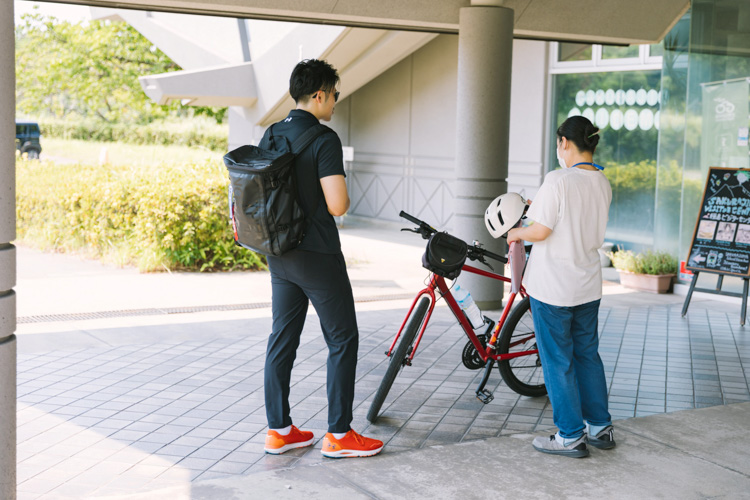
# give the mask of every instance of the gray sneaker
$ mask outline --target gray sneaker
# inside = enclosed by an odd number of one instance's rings
[[[585,434],[588,438],[588,444],[599,449],[610,449],[615,447],[616,443],[614,437],[614,430],[612,424],[603,429],[595,436],[590,435],[588,423],[587,423]]]
[[[558,442],[555,434],[551,435],[547,438],[541,437],[536,437],[533,441],[532,446],[538,451],[545,453],[560,455],[576,458],[581,458],[589,455],[589,451],[586,444],[586,436],[585,433],[580,438],[566,446],[564,446]]]

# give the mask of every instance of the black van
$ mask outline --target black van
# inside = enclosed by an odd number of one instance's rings
[[[38,159],[42,150],[40,143],[40,129],[38,123],[34,122],[20,122],[16,121],[16,148],[22,155],[26,153],[29,159]]]

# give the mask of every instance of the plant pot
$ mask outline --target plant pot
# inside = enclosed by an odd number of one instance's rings
[[[604,242],[601,248],[598,249],[599,254],[600,258],[601,267],[606,268],[611,266],[611,261],[607,254],[613,250],[614,244],[609,242]]]
[[[618,270],[620,277],[620,282],[623,286],[651,293],[672,293],[673,282],[676,275],[672,274],[662,275],[654,275],[638,274],[622,270]]]

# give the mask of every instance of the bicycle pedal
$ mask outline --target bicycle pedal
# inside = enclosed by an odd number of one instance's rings
[[[478,400],[482,402],[484,404],[488,404],[494,399],[494,395],[489,390],[483,389],[476,392],[476,396]]]

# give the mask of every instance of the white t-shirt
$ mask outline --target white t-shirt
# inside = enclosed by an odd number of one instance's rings
[[[600,299],[602,295],[601,265],[598,250],[603,244],[612,192],[608,181],[603,172],[580,169],[575,167],[552,171],[546,177],[527,213],[528,218],[551,229],[551,234],[543,241],[534,243],[524,278],[525,287],[530,296],[538,300],[555,306],[570,307]]]

